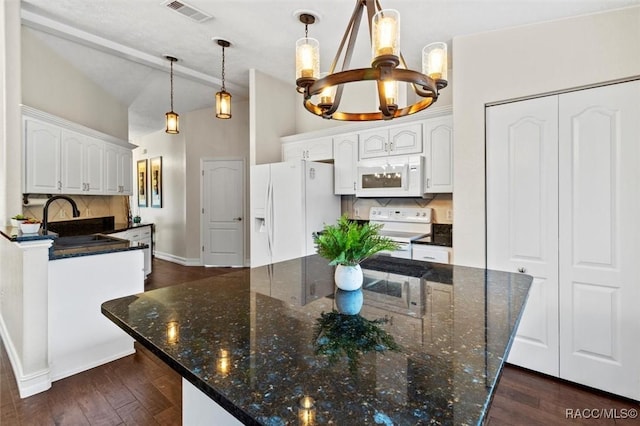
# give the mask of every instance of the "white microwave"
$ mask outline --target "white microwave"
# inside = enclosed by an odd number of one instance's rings
[[[411,197],[423,195],[424,156],[397,156],[363,160],[358,163],[356,197]]]

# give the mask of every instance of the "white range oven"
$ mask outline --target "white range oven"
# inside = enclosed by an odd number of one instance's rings
[[[425,237],[431,234],[431,228],[432,210],[429,208],[402,208],[374,207],[370,209],[369,220],[370,224],[379,224],[383,225],[380,234],[396,242],[400,247],[394,251],[384,251],[379,254],[400,258],[412,259],[412,241],[418,239]]]

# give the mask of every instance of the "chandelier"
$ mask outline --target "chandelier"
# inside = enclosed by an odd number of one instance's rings
[[[179,59],[165,54],[164,58],[170,61],[170,80],[171,84],[170,101],[171,110],[166,113],[166,133],[173,134],[179,134],[179,115],[173,111],[173,63]]]
[[[355,8],[328,73],[321,76],[319,69],[319,44],[317,40],[308,37],[308,25],[315,23],[315,16],[303,12],[299,17],[300,21],[305,24],[305,37],[296,41],[296,79],[297,91],[303,95],[303,105],[309,112],[327,119],[346,121],[357,121],[388,120],[422,111],[432,105],[437,99],[440,90],[447,86],[447,43],[433,43],[424,47],[422,53],[422,73],[408,68],[399,48],[400,17],[398,11],[391,9],[382,9],[378,0],[356,0]],[[360,81],[376,81],[378,96],[379,112],[347,112],[339,110],[344,85]],[[363,13],[366,8],[372,51],[371,68],[349,69],[350,62]],[[402,107],[398,107],[398,82],[409,83],[419,98],[415,103]],[[336,67],[342,57],[342,70],[336,71]]]
[[[216,117],[220,119],[231,119],[231,93],[226,92],[225,85],[225,48],[230,47],[230,42],[220,39],[215,39],[218,45],[222,47],[222,72],[221,77],[222,83],[221,90],[215,94],[216,100]]]

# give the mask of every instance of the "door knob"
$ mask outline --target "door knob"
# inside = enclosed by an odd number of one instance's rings
[[[237,217],[232,220],[236,221],[242,221],[242,217]]]
[[[519,269],[518,267],[518,272],[523,273],[527,272],[526,271],[526,268],[522,267],[520,267]]]

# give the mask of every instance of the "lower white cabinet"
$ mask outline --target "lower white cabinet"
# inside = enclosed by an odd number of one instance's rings
[[[412,260],[416,260],[439,263],[449,264],[451,256],[452,250],[450,247],[437,246],[424,244],[417,244],[413,243],[412,246]]]
[[[152,252],[153,245],[152,225],[143,225],[134,228],[126,229],[128,230],[109,234],[111,236],[135,242],[143,243],[148,245],[148,248],[144,249],[144,265],[145,277],[149,275],[152,271],[152,258],[153,250]]]
[[[640,399],[640,312],[637,306],[640,299],[640,247],[637,243],[640,238],[640,198],[638,192],[640,177],[640,102],[640,80],[490,107],[487,111],[487,266],[492,269],[524,272],[535,278],[508,362],[636,400]]]

